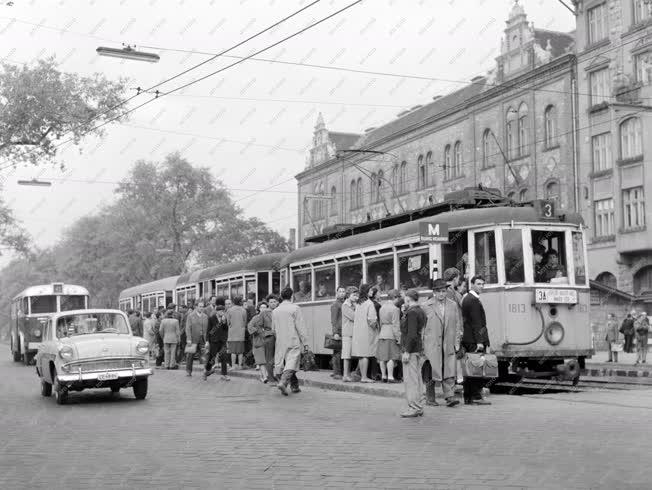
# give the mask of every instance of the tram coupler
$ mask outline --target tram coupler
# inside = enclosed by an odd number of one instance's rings
[[[557,375],[560,380],[574,381],[579,380],[581,370],[579,361],[576,359],[570,359],[563,363],[556,365]]]

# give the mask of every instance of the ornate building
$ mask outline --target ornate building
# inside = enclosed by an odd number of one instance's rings
[[[446,193],[479,184],[500,190],[504,194],[521,201],[544,198],[555,200],[562,210],[575,210],[577,206],[576,188],[578,180],[573,118],[575,107],[572,93],[576,78],[573,34],[537,29],[529,22],[522,6],[516,3],[509,14],[495,68],[485,75],[476,77],[456,91],[445,96],[435,95],[430,102],[399,113],[396,118],[380,126],[366,129],[363,134],[337,133],[328,130],[321,115],[317,122],[306,169],[297,175],[299,196],[299,244],[333,226],[359,223],[424,207],[441,201]]]
[[[579,169],[581,185],[579,189],[581,209],[589,229],[589,259],[591,277],[612,290],[618,290],[631,296],[632,301],[647,306],[648,313],[652,315],[652,234],[648,228],[650,212],[649,198],[652,194],[652,173],[650,169],[652,138],[652,27],[651,2],[644,0],[589,0],[575,3],[577,15],[578,101],[578,136],[580,155]],[[608,299],[608,295],[595,296],[595,306]]]

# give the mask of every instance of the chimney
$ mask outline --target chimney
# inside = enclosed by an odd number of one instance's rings
[[[290,228],[289,231],[289,245],[290,251],[292,251],[296,249],[296,228]]]

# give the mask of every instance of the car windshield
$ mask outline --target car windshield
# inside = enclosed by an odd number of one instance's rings
[[[129,328],[123,316],[117,313],[89,313],[85,314],[63,316],[58,319],[56,328],[57,338],[69,337],[96,333],[129,334]]]

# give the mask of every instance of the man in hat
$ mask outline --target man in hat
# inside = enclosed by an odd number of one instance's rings
[[[405,294],[405,302],[407,306],[405,314],[401,320],[401,342],[404,384],[407,409],[401,413],[401,417],[416,417],[424,415],[421,403],[421,398],[423,393],[422,372],[421,374],[423,345],[422,341],[422,333],[428,320],[425,313],[418,303],[418,294],[416,290],[410,289]]]
[[[446,297],[452,300],[461,308],[462,296],[457,289],[462,281],[462,277],[460,272],[456,267],[452,267],[445,270],[443,275],[443,279],[447,284]]]
[[[447,406],[454,407],[460,403],[454,396],[454,389],[456,378],[456,353],[459,349],[462,332],[462,317],[457,302],[449,297],[448,283],[442,279],[435,279],[432,286],[434,296],[426,302],[424,309],[427,315],[427,322],[424,333],[423,346],[425,356],[431,364],[432,379],[427,380],[426,389],[427,405],[438,405],[435,399],[435,383],[440,381]]]

